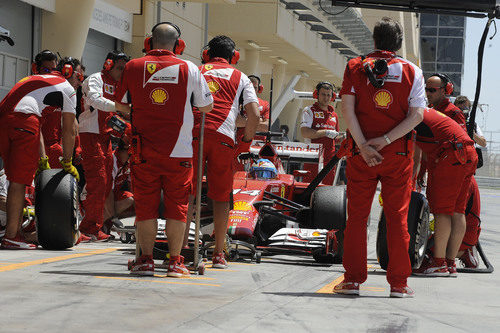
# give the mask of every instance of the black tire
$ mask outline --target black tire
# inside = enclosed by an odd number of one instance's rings
[[[36,195],[35,206],[36,222],[38,234],[38,240],[41,246],[46,249],[60,250],[73,247],[78,237],[78,184],[75,178],[61,169],[51,169],[41,172],[36,181]]]
[[[313,193],[311,198],[312,214],[312,227],[322,229],[333,230],[331,229],[344,230],[346,225],[346,186],[323,186],[317,188]]]
[[[427,200],[423,194],[416,192],[412,192],[407,222],[408,224],[408,231],[410,236],[409,249],[408,253],[409,253],[412,268],[416,269],[419,268],[424,258],[429,236],[429,208]],[[387,270],[389,259],[387,243],[386,220],[383,211],[382,211],[378,227],[377,240],[376,247],[377,257],[382,269]]]

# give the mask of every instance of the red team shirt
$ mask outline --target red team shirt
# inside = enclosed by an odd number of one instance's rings
[[[234,144],[236,127],[235,122],[239,111],[240,101],[240,97],[243,101],[243,106],[249,103],[258,101],[255,91],[251,82],[246,75],[231,66],[225,59],[219,58],[215,58],[206,64],[199,67],[206,80],[214,99],[214,106],[212,111],[206,115],[205,124],[205,130],[221,134],[229,138]],[[199,130],[200,120],[195,121],[195,131]],[[199,113],[197,113],[197,119],[199,119]]]
[[[442,113],[456,121],[464,130],[468,130],[466,128],[466,120],[464,115],[461,109],[456,106],[447,98],[444,101],[434,108],[436,110],[442,112]]]
[[[356,95],[356,116],[366,140],[384,135],[395,127],[406,118],[409,107],[426,107],[426,97],[423,83],[424,79],[420,68],[405,59],[397,57],[394,53],[383,51],[376,51],[366,56],[370,58],[386,58],[388,65],[388,72],[385,78],[385,85],[380,89],[375,88],[369,81],[364,71],[361,58],[357,58],[350,61],[344,75],[344,80],[340,94]],[[401,147],[398,145],[388,145],[382,151]],[[397,141],[403,142],[403,139],[398,139]]]
[[[136,220],[140,221],[157,218],[160,199],[160,191],[163,190],[163,201],[165,206],[164,217],[185,222],[188,204],[188,198],[191,188],[193,147],[192,149],[193,113],[193,107],[203,107],[211,104],[213,99],[207,84],[196,65],[191,62],[177,58],[171,51],[156,49],[149,52],[143,57],[129,61],[126,66],[116,96],[116,101],[124,103],[133,102],[133,111],[131,115],[133,133],[141,137],[141,153],[142,162],[131,166],[133,192],[136,205]]]
[[[269,102],[257,97],[259,106],[258,107],[260,114],[261,119],[265,120],[269,119],[270,107]],[[237,130],[237,134],[236,132],[237,139],[241,138],[244,134],[244,127],[238,127]],[[255,136],[254,139],[259,140],[265,140],[265,136]],[[246,112],[243,108],[243,110],[241,110],[241,114],[246,117]]]
[[[62,103],[61,107],[61,111],[76,114],[75,108],[76,106],[76,94],[75,90],[67,81],[64,77],[58,74],[52,74],[48,75],[36,75],[23,78],[17,83],[0,103],[0,117],[10,114],[15,113],[33,114],[40,118],[42,117],[42,113],[47,106],[56,106],[47,103]]]
[[[431,209],[434,214],[444,214],[451,215],[455,212],[460,213],[464,213],[471,179],[476,167],[477,161],[477,155],[473,145],[474,143],[459,124],[447,116],[440,112],[433,109],[426,109],[424,112],[424,119],[415,129],[417,132],[417,144],[427,155],[427,166],[429,171],[428,184],[426,193]],[[464,144],[462,155],[466,158],[464,164],[460,163],[456,153],[451,144],[451,141]]]
[[[197,66],[190,62],[177,58],[172,52],[165,50],[152,50],[144,57],[132,60],[127,63],[121,82],[116,94],[116,100],[123,103],[127,103],[127,92],[133,100],[132,122],[134,129],[142,138],[143,148],[152,149],[157,153],[167,157],[186,158],[192,158],[192,139],[193,117],[192,107],[202,107],[208,105],[212,102],[212,95],[205,81],[199,72]]]
[[[48,112],[42,115],[43,110],[52,111],[59,106],[62,112],[67,112],[75,114],[76,92],[64,77],[56,73],[46,75],[37,75],[26,77],[17,83],[0,103],[0,156],[4,159],[6,175],[10,181],[23,184],[31,185],[39,156],[38,150],[39,146],[40,119],[50,113]],[[46,108],[50,106],[55,108]]]
[[[317,102],[311,106],[306,107],[303,112],[301,127],[307,127],[316,130],[323,130],[323,129],[339,131],[338,116],[334,110],[333,106],[328,105],[328,111],[322,110],[319,106]],[[327,137],[321,137],[323,138],[311,139],[311,143],[318,143],[323,145],[324,158],[326,159],[334,155],[335,149],[335,140]]]

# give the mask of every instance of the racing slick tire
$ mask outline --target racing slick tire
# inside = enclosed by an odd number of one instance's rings
[[[78,184],[75,178],[61,169],[49,169],[41,172],[36,179],[35,193],[36,193],[35,205],[36,223],[39,243],[44,249],[59,250],[73,247],[78,238]]]
[[[314,228],[331,230],[333,229],[340,230],[344,230],[346,225],[346,186],[324,186],[316,188],[311,197],[312,217],[312,225]]]
[[[430,230],[429,229],[429,206],[427,200],[423,194],[416,192],[412,192],[407,222],[408,224],[408,232],[410,236],[409,249],[409,254],[412,268],[418,269],[422,263],[427,249],[427,244],[429,237]],[[386,221],[384,213],[382,211],[378,227],[376,246],[377,258],[382,269],[387,270],[389,259],[387,244]]]

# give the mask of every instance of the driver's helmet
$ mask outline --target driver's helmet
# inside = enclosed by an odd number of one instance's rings
[[[266,159],[259,159],[254,163],[252,165],[250,171],[250,176],[257,179],[272,179],[276,178],[278,173],[276,168],[275,166],[270,160]]]

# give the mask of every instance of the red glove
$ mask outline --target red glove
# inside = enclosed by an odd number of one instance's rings
[[[244,136],[243,134],[238,140],[236,150],[236,156],[240,155],[238,154],[249,152],[251,145],[253,140],[248,141],[250,142],[246,142],[243,140]]]

